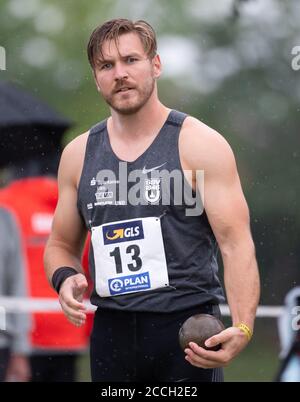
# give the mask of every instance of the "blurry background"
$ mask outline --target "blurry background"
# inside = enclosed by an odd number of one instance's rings
[[[152,24],[158,35],[158,50],[165,68],[159,84],[161,100],[170,107],[184,111],[198,118],[224,135],[234,149],[244,191],[250,207],[253,233],[262,280],[262,293],[261,304],[281,305],[288,290],[300,283],[300,246],[299,242],[300,224],[300,211],[296,198],[300,196],[300,142],[299,129],[300,107],[300,64],[294,46],[300,46],[300,0],[283,1],[279,0],[141,0],[137,2],[126,0],[92,0],[88,2],[69,0],[0,0],[0,46],[6,50],[6,71],[0,71],[0,80],[11,80],[34,93],[75,123],[64,137],[66,143],[108,115],[108,110],[96,91],[86,55],[86,45],[91,31],[99,24],[111,18],[121,17],[146,20]],[[254,339],[247,349],[225,372],[227,381],[269,381],[274,378],[278,365],[279,344],[276,319],[258,317]],[[80,380],[89,380],[87,357],[81,360]]]

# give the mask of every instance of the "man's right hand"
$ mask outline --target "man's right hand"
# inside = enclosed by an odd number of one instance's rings
[[[80,273],[69,277],[62,283],[59,294],[59,300],[63,310],[66,316],[70,322],[79,327],[85,324],[86,318],[86,314],[85,312],[86,308],[82,301],[85,293],[88,287],[87,278],[82,274]]]

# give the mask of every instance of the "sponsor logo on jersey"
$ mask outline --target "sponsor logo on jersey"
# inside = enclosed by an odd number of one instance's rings
[[[114,224],[110,225],[103,226],[103,237],[105,245],[109,244],[129,241],[141,239],[144,239],[142,220],[138,220],[134,221]]]
[[[151,287],[149,273],[145,272],[140,274],[110,279],[108,282],[108,284],[111,295],[119,294],[127,292],[134,292],[142,290],[150,289]]]
[[[144,194],[145,198],[148,203],[156,203],[160,200],[161,196],[161,180],[159,179],[146,179],[145,182],[145,190]]]

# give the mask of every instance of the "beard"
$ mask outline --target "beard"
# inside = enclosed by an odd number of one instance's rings
[[[104,99],[109,106],[118,113],[124,115],[129,115],[137,113],[147,102],[153,93],[155,86],[155,79],[151,77],[145,82],[144,82],[142,87],[136,87],[130,91],[135,91],[135,94],[131,94],[127,99],[119,99],[118,92],[111,95],[106,96],[102,94]],[[126,82],[122,84],[126,87]]]

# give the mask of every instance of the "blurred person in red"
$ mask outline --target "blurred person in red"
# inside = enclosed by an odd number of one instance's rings
[[[43,256],[44,248],[50,232],[54,212],[57,204],[58,194],[57,182],[55,177],[57,169],[59,155],[51,152],[47,155],[17,163],[9,169],[9,184],[0,191],[0,205],[7,208],[15,215],[19,225],[25,249],[26,272],[28,285],[28,295],[32,298],[57,298],[56,294],[51,288],[45,277],[43,267]],[[29,342],[31,349],[30,359],[33,382],[51,382],[72,381],[76,380],[76,367],[77,357],[85,351],[88,345],[89,328],[75,328],[66,318],[62,312],[38,312],[32,314],[33,325],[29,335]]]

